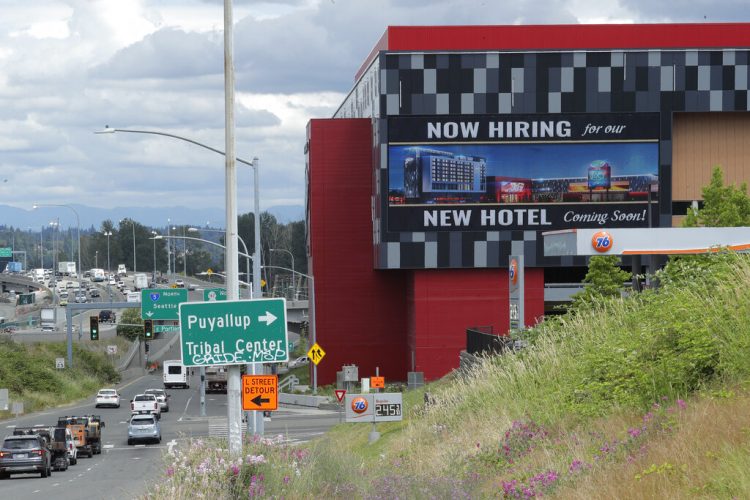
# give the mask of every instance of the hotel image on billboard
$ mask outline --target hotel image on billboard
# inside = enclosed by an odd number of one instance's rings
[[[417,117],[389,117],[388,174],[388,231],[462,231],[517,229],[560,229],[574,227],[647,227],[647,204],[658,201],[658,114],[633,115],[608,114],[604,115],[541,115]]]

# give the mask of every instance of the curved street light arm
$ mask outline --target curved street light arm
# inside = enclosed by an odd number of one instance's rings
[[[225,156],[224,152],[220,150],[188,138],[165,132],[147,130],[125,129],[105,127],[103,130],[94,132],[96,134],[102,134],[120,132],[135,133],[157,135],[169,137],[181,140],[198,146],[211,151]],[[240,158],[236,156],[235,160],[248,166],[255,167],[254,163]]]

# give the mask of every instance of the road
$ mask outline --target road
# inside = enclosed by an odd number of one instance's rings
[[[130,415],[129,402],[132,397],[148,388],[161,388],[161,373],[140,377],[118,388],[123,402],[120,409],[94,408],[93,397],[76,405],[0,422],[0,434],[11,434],[15,425],[55,424],[58,416],[73,415],[100,414],[105,424],[102,434],[103,452],[90,458],[79,458],[78,464],[65,471],[57,471],[49,478],[43,479],[36,475],[18,475],[0,482],[0,498],[31,499],[76,500],[81,498],[94,499],[129,499],[145,493],[149,484],[158,478],[164,471],[163,455],[172,447],[181,445],[188,437],[208,437],[210,428],[212,436],[226,435],[226,394],[206,394],[206,417],[200,417],[199,382],[197,374],[192,377],[189,389],[170,389],[170,411],[161,415],[162,439],[161,444],[127,446],[127,424]],[[265,436],[275,436],[281,434],[291,443],[301,443],[318,437],[339,421],[338,412],[299,407],[281,407],[265,424]]]

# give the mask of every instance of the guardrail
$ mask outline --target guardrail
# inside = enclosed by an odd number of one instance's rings
[[[128,368],[132,360],[139,348],[139,340],[134,340],[131,345],[128,352],[123,361],[118,368],[118,371],[123,371]]]

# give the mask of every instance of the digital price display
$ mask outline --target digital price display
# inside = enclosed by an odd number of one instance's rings
[[[384,417],[400,417],[402,414],[401,403],[384,403],[380,404],[375,404],[375,418]]]
[[[374,422],[397,421],[402,421],[402,393],[379,393],[377,394],[373,394],[374,418]]]

